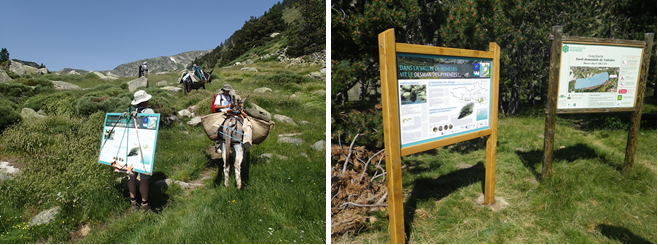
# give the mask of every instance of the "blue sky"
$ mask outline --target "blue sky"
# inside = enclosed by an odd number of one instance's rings
[[[173,55],[188,51],[213,49],[228,38],[252,16],[260,17],[280,0],[259,0],[237,1],[233,0],[163,1],[95,1],[0,0],[1,11],[0,32],[0,48],[7,48],[11,58],[42,63],[51,71],[58,71],[64,68],[91,70],[111,70],[121,64],[147,58]]]

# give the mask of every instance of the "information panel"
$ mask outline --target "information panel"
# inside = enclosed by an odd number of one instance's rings
[[[118,166],[127,166],[118,171],[125,172],[131,165],[134,172],[152,175],[153,169],[153,161],[155,153],[160,118],[160,114],[138,114],[127,122],[126,117],[121,117],[121,113],[106,113],[106,117],[104,125],[103,136],[101,143],[101,151],[99,155],[99,162],[104,164],[111,165],[115,161]]]
[[[490,128],[491,108],[491,72],[492,60],[470,58],[401,53],[396,53],[397,64],[399,120],[400,130],[400,142],[402,148],[433,141],[444,138]]]
[[[634,108],[635,99],[642,58],[642,47],[571,43],[563,42],[561,54],[557,106],[558,109],[616,108]]]

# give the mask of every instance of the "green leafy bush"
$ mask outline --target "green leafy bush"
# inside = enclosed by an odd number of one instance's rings
[[[0,92],[4,96],[16,98],[21,97],[25,98],[26,97],[30,97],[34,95],[33,89],[30,87],[21,83],[0,83]]]
[[[339,141],[343,144],[350,144],[356,135],[360,134],[355,143],[355,145],[362,145],[369,149],[378,149],[383,147],[383,120],[381,108],[377,105],[375,109],[371,109],[361,112],[362,111],[353,110],[345,114],[335,114],[331,120],[332,133],[331,137],[332,141],[332,145],[337,145]]]
[[[94,73],[93,72],[89,72],[83,76],[85,80],[86,79],[100,79],[100,77]]]
[[[123,93],[123,91],[118,89],[109,89],[105,90],[99,91],[89,93],[80,98],[77,103],[76,108],[78,115],[82,116],[86,116],[96,112],[100,110],[106,112],[112,112],[118,110],[122,111],[130,105],[130,101],[132,100],[127,93]]]
[[[5,99],[0,98],[0,115],[2,115],[0,118],[0,132],[1,132],[6,128],[13,124],[21,121],[22,119],[20,115],[17,111],[18,106],[12,102],[9,101]]]
[[[49,115],[53,114],[58,115],[62,115],[70,117],[77,116],[76,105],[78,103],[78,99],[82,95],[82,91],[67,91],[63,92],[59,92],[47,94],[40,94],[30,98],[25,102],[25,107],[27,107],[36,110],[34,111],[42,110]]]
[[[298,84],[306,83],[315,81],[311,78],[307,77],[288,71],[280,71],[273,75],[263,75],[254,77],[254,80],[261,84],[266,84],[281,85],[293,83]]]
[[[174,96],[167,92],[158,88],[150,88],[145,91],[152,96],[149,102],[149,107],[153,109],[155,113],[159,113],[163,116],[167,116],[175,113],[176,98]],[[131,102],[134,94],[130,93]],[[130,105],[130,103],[127,104]]]

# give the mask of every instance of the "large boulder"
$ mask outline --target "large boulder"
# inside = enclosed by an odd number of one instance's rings
[[[55,90],[78,90],[82,88],[77,85],[76,85],[61,81],[50,81],[53,83]]]
[[[4,70],[0,70],[0,83],[5,83],[10,81],[13,80],[12,78],[8,76],[8,75]]]
[[[297,125],[294,121],[294,120],[284,115],[275,114],[273,117],[274,119],[275,120],[283,123],[292,125],[297,126]]]
[[[39,68],[37,71],[37,73],[44,74],[44,75],[49,73],[48,69],[44,67],[45,68]]]
[[[155,85],[158,86],[166,86],[168,85],[167,81],[163,80],[159,82]]]
[[[186,123],[191,126],[196,126],[200,123],[202,122],[201,117],[195,117],[193,118],[189,121]]]
[[[255,72],[259,72],[258,71],[255,67],[244,67],[239,70],[244,71]]]
[[[74,70],[72,70],[68,73],[66,74],[70,75],[81,75],[81,74]]]
[[[19,171],[19,169],[14,167],[9,164],[9,162],[0,162],[0,181],[5,180],[9,180],[14,178],[14,175],[18,173]]]
[[[137,88],[142,87],[146,87],[148,84],[148,79],[145,77],[142,77],[135,79],[128,82],[127,83],[129,87],[129,91],[132,92],[137,90]]]
[[[19,75],[21,75],[29,73],[37,73],[38,71],[38,69],[30,66],[24,65],[19,62],[12,61],[9,69],[10,71],[15,73]]]
[[[32,118],[45,118],[45,116],[41,115],[40,116],[37,112],[30,108],[23,108],[21,112],[21,116],[23,119]]]
[[[106,75],[106,78],[110,80],[115,80],[119,78],[119,76],[114,74],[110,72],[109,71]]]

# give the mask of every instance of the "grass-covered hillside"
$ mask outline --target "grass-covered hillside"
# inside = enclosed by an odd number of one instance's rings
[[[20,169],[17,174],[0,173],[0,177],[13,176],[0,180],[0,243],[325,243],[325,151],[312,148],[313,144],[325,138],[325,81],[302,76],[322,69],[319,65],[289,66],[276,60],[249,64],[259,72],[241,71],[242,66],[214,69],[214,83],[190,94],[166,92],[155,84],[163,80],[173,86],[179,86],[177,73],[148,76],[150,87],[145,89],[152,97],[150,106],[164,118],[193,106],[195,115],[209,114],[213,94],[225,83],[230,83],[239,95],[272,113],[288,116],[296,122],[297,126],[278,122],[263,144],[253,146],[243,162],[243,189],[237,190],[232,170],[228,189],[223,184],[221,159],[213,160],[206,150],[213,143],[206,136],[201,125],[190,127],[188,116],[159,127],[153,172],[149,188],[152,212],[130,211],[125,174],[114,173],[109,166],[98,163],[105,112],[122,112],[129,106],[133,96],[126,83],[135,77],[101,81],[91,73],[84,76],[70,75],[24,75],[6,83],[0,83],[0,111],[3,115],[0,121],[0,162],[8,162],[10,166]],[[60,207],[60,211],[48,225],[29,225],[34,216],[53,207]],[[43,111],[44,118],[20,117],[23,107]],[[55,90],[53,81],[62,81],[80,86],[79,90]],[[197,187],[189,189],[180,183],[160,188],[154,183],[166,179],[181,181]],[[304,141],[299,145],[276,142],[286,134]],[[273,92],[255,93],[254,88],[270,87]]]
[[[552,178],[541,179],[545,121],[543,107],[525,108],[518,116],[499,117],[495,186],[495,204],[481,207],[477,201],[484,193],[486,137],[462,142],[401,158],[404,205],[404,220],[408,243],[442,244],[447,243],[546,243],[656,243],[657,216],[656,175],[657,143],[656,134],[656,100],[645,102],[637,144],[634,167],[628,170],[622,170],[628,134],[629,113],[583,114],[559,115],[556,122]],[[389,223],[386,211],[370,211],[366,211],[347,217],[335,217],[342,221],[358,221],[350,227],[332,236],[332,243],[389,243]],[[342,164],[345,159],[335,155],[333,164]],[[342,135],[342,145],[349,145],[348,135]],[[371,165],[368,180],[377,170]],[[344,119],[334,118],[333,124],[341,123]],[[332,128],[332,134],[338,135],[338,129],[344,128]],[[332,228],[346,228],[339,225],[332,222]],[[378,184],[381,178],[376,178],[372,185]],[[381,148],[367,149],[375,153]],[[364,133],[359,139],[372,136]],[[363,116],[348,114],[357,119]],[[351,200],[361,200],[357,195]],[[341,205],[331,205],[339,210]]]

